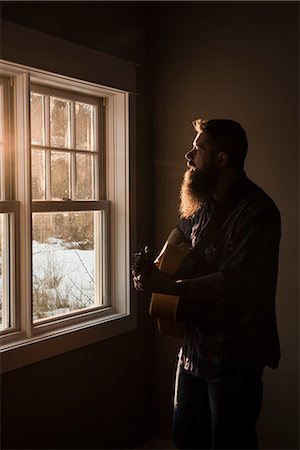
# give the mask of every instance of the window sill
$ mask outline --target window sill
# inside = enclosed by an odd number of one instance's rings
[[[125,315],[121,313],[113,313],[100,319],[91,321],[75,326],[71,326],[59,329],[50,333],[46,332],[30,338],[24,338],[16,342],[1,347],[1,373],[8,372],[58,355],[67,352],[107,339],[129,332],[135,329],[137,325],[136,315]]]

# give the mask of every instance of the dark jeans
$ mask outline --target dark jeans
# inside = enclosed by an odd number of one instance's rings
[[[174,442],[179,449],[258,449],[256,430],[256,423],[261,409],[263,392],[262,374],[264,370],[243,371],[228,373],[224,376],[222,381],[216,382],[208,382],[194,375],[178,366],[176,377],[174,406],[173,429]]]

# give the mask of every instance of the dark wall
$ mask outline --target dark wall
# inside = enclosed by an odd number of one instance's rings
[[[145,337],[138,329],[137,331],[52,358],[2,375],[1,388],[2,421],[1,430],[1,448],[26,449],[48,449],[132,448],[149,439],[150,431],[149,427],[151,412],[151,392],[153,388],[148,371],[148,357],[149,351]]]
[[[155,214],[156,220],[155,239],[157,251],[178,219],[178,194],[185,166],[183,155],[190,148],[195,135],[191,122],[195,119],[229,118],[240,122],[247,132],[249,143],[246,171],[249,177],[258,184],[274,199],[280,210],[282,218],[282,233],[277,298],[277,312],[282,351],[281,367],[277,370],[265,369],[265,391],[263,409],[258,425],[261,448],[298,449],[299,373],[299,332],[298,317],[299,287],[298,283],[299,269],[299,105],[299,4],[283,2],[211,2],[171,3],[160,8],[157,42],[154,115],[155,123]],[[162,433],[169,431],[172,406],[172,384],[174,365],[179,342],[169,339],[158,337],[157,350],[159,359],[157,377],[161,381],[159,387],[158,408]]]

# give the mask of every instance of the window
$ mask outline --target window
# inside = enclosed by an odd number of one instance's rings
[[[128,181],[128,93],[2,61],[0,83],[0,181],[0,329],[3,354],[11,354],[13,348],[24,348],[30,344],[49,345],[51,355],[51,339],[77,333],[85,336],[79,346],[132,329],[135,325],[135,317],[130,300],[130,275]],[[67,348],[75,348],[69,343]]]
[[[31,120],[31,184],[32,206],[32,301],[33,323],[66,314],[80,312],[87,309],[111,306],[107,292],[107,249],[109,238],[106,225],[108,221],[108,201],[103,200],[104,194],[101,182],[104,178],[104,152],[102,136],[103,132],[103,99],[75,94],[32,85],[30,102]]]

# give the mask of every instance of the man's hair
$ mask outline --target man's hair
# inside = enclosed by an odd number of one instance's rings
[[[208,120],[198,119],[192,122],[194,127],[197,132],[205,132],[211,140],[212,144],[218,152],[223,151],[228,154],[229,159],[233,165],[239,168],[244,168],[244,161],[247,154],[248,147],[248,143],[245,131],[244,130],[239,123],[228,119],[218,119]]]

